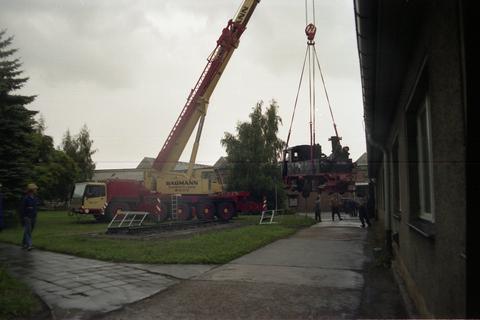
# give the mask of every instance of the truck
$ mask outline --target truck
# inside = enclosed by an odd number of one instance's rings
[[[212,168],[194,169],[194,166],[210,98],[233,53],[238,46],[241,37],[256,7],[260,0],[243,0],[239,10],[223,29],[214,49],[207,59],[207,63],[189,96],[151,168],[145,169],[143,181],[129,180],[108,180],[104,182],[82,182],[75,185],[70,205],[71,212],[94,215],[97,220],[111,220],[118,210],[146,211],[159,222],[166,219],[187,220],[194,218],[210,220],[217,219],[228,221],[236,214],[243,211],[261,211],[261,204],[251,200],[249,192],[225,192],[223,183],[216,171]],[[186,172],[179,172],[174,169],[196,127],[197,129]]]

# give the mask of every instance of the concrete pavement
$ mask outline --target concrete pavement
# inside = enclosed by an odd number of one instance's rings
[[[374,308],[385,310],[374,313],[375,317],[384,318],[406,317],[401,310],[400,298],[387,272],[379,280],[376,272],[366,270],[373,258],[367,251],[367,235],[370,230],[361,228],[357,218],[350,218],[344,214],[344,221],[331,221],[330,213],[322,213],[322,222],[303,230],[288,238],[273,243],[222,266],[204,265],[154,265],[109,263],[43,251],[26,252],[15,246],[0,244],[0,259],[14,275],[25,280],[51,308],[55,319],[86,319],[90,318],[115,319],[323,319],[335,318],[348,319],[370,317],[373,304],[382,303]],[[384,288],[380,290],[374,287],[374,283],[381,283]]]
[[[161,291],[184,280],[210,270],[214,266],[208,265],[154,265],[115,263],[106,262],[39,250],[26,251],[17,246],[0,243],[0,262],[5,265],[12,274],[23,281],[33,289],[50,308],[55,319],[85,319],[95,315],[111,311],[130,303],[138,301]]]
[[[364,299],[364,293],[368,292],[369,297],[382,296],[383,292],[377,292],[365,282],[366,267],[372,259],[371,255],[365,253],[368,229],[361,228],[357,218],[348,219],[332,222],[329,213],[323,213],[323,222],[301,231],[291,237],[277,241],[242,257],[192,278],[149,298],[106,315],[101,319],[333,319],[354,319],[369,316],[371,308],[382,309],[382,305],[375,305],[375,301]],[[381,302],[388,305],[389,309],[387,313],[377,312],[378,317],[385,318],[405,317],[404,313],[398,311],[400,296],[395,292]],[[387,291],[396,284],[387,281]],[[376,277],[368,277],[374,281]]]

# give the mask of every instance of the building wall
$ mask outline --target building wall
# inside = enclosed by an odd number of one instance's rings
[[[354,171],[355,181],[356,182],[368,182],[368,172],[367,168],[359,168]]]
[[[140,181],[144,181],[144,170],[140,169],[102,169],[98,170],[94,170],[94,173],[92,179],[94,181],[102,182],[111,179],[128,179]]]
[[[314,207],[317,195],[319,195],[315,192],[311,192],[308,198],[305,199],[300,193],[296,192],[292,192],[288,195],[297,197],[298,207],[289,207],[296,212],[302,213],[307,212],[314,212]],[[321,204],[321,208],[322,212],[330,211],[330,202],[329,197],[327,193],[321,193],[320,196]]]
[[[384,181],[383,166],[381,166],[379,170],[379,174],[375,180],[375,198],[376,202],[375,211],[377,220],[379,224],[384,226],[385,224],[385,218],[384,185]]]
[[[311,192],[309,196],[305,199],[301,193],[295,192],[290,192],[286,194],[290,197],[296,197],[297,201],[297,207],[289,207],[289,209],[299,213],[310,212],[314,212],[314,207],[317,195],[319,195],[315,192]],[[331,210],[330,200],[330,196],[328,192],[323,192],[320,194],[321,208],[322,212],[330,212]],[[351,199],[354,197],[353,193],[347,192],[340,194],[341,198],[346,198]],[[340,212],[343,214],[343,211]]]
[[[368,176],[368,164],[366,163],[364,164],[357,164],[355,168],[354,168],[352,172],[354,176],[355,182],[367,182],[369,181]]]
[[[458,1],[431,1],[423,30],[419,30],[419,38],[411,58],[408,70],[404,79],[402,93],[398,100],[398,107],[389,136],[387,148],[390,153],[390,160],[393,160],[394,144],[398,140],[398,163],[391,161],[389,174],[390,192],[388,196],[391,204],[389,210],[392,217],[393,247],[395,255],[394,266],[400,273],[405,281],[410,294],[422,314],[426,316],[451,318],[465,316],[466,262],[464,257],[465,249],[466,200],[465,195],[465,139],[461,45]],[[417,94],[426,88],[422,87],[424,80],[428,83],[427,90],[430,100],[430,113],[433,201],[433,223],[418,217],[419,205],[417,198],[419,193],[417,163],[411,159],[415,149],[411,128],[414,118],[410,115],[415,107]],[[398,181],[399,205],[395,205],[394,176],[392,168],[398,164]],[[380,217],[384,215],[383,201],[377,196],[377,208]],[[377,183],[377,195],[382,191],[383,173],[378,178],[381,183]]]

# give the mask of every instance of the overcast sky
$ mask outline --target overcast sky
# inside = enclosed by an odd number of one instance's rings
[[[7,29],[7,34],[15,37],[14,44],[23,63],[24,74],[30,78],[22,93],[39,96],[29,107],[40,112],[46,120],[47,130],[58,146],[66,129],[76,134],[84,123],[88,126],[97,151],[94,158],[98,169],[135,167],[144,156],[156,157],[184,104],[188,94],[200,75],[222,29],[237,10],[242,0],[90,0],[0,0],[0,29]],[[280,129],[280,138],[286,139],[306,45],[304,0],[261,0],[211,99],[197,159],[197,163],[212,164],[226,152],[219,143],[225,132],[234,132],[237,122],[246,120],[256,102],[262,99],[267,105],[272,98],[278,102],[283,125]],[[342,143],[349,146],[352,159],[356,160],[366,149],[362,120],[362,100],[352,0],[316,0],[317,48]],[[328,155],[331,150],[328,137],[335,134],[319,81],[317,91],[317,141]],[[303,86],[294,123],[290,145],[309,143],[307,86]],[[191,148],[187,146],[181,160],[188,161]]]

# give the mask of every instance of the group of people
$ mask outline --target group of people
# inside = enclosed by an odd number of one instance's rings
[[[361,224],[363,229],[366,225],[370,227],[371,223],[368,216],[367,201],[366,197],[359,197],[358,200],[354,201],[354,205],[358,210],[358,214]],[[334,193],[330,195],[330,206],[332,218],[332,221],[335,221],[335,215],[337,215],[339,220],[343,220],[340,214],[340,208],[342,207],[342,203],[340,195],[338,193]],[[318,195],[315,204],[315,220],[320,222],[322,221],[321,216],[321,202],[320,195]]]

